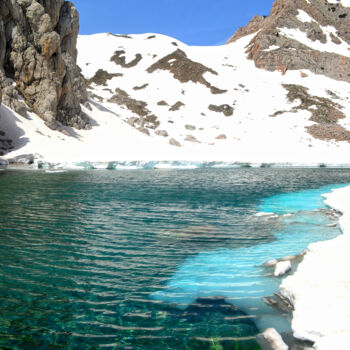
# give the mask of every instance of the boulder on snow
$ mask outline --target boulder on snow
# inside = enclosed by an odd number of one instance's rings
[[[176,140],[172,138],[169,140],[170,145],[174,146],[181,147],[181,144]]]
[[[272,328],[268,328],[270,329],[266,329],[262,334],[257,335],[256,339],[259,345],[261,346],[262,350],[288,350],[289,348],[284,342],[280,334],[274,329]]]

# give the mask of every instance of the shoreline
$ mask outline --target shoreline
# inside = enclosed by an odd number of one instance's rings
[[[285,168],[296,168],[315,169],[319,168],[340,169],[350,169],[350,163],[335,163],[303,162],[259,162],[227,160],[196,160],[176,159],[172,160],[154,159],[127,160],[101,161],[71,161],[53,162],[30,154],[14,157],[13,158],[5,157],[0,158],[0,168],[10,170],[148,170],[152,169],[159,170],[177,170],[210,169],[208,168],[219,169],[250,168],[274,168],[278,169]]]
[[[293,335],[298,339],[313,342],[316,350],[327,350],[340,349],[347,343],[350,336],[350,302],[349,298],[350,286],[350,273],[348,268],[350,261],[350,186],[334,190],[330,193],[323,195],[326,204],[342,214],[339,220],[339,226],[342,233],[335,239],[311,244],[308,248],[308,252],[294,274],[284,279],[280,287],[281,294],[289,300],[294,307],[292,322]]]

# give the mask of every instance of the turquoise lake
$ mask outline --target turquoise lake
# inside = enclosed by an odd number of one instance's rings
[[[124,171],[70,171],[59,173],[47,173],[43,171],[0,171],[0,349],[141,349],[158,350],[173,349],[186,350],[209,349],[260,350],[254,339],[257,333],[267,327],[275,327],[281,332],[290,332],[290,319],[263,303],[261,298],[277,292],[281,279],[271,277],[271,271],[261,265],[267,260],[300,253],[312,242],[330,239],[341,233],[335,225],[337,219],[325,205],[320,195],[350,183],[350,170],[344,169],[207,169],[162,171],[150,170]]]

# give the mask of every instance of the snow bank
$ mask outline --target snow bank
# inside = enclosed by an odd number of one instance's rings
[[[280,287],[282,294],[292,302],[295,308],[293,315],[292,328],[295,336],[300,339],[314,341],[316,350],[330,350],[346,348],[350,335],[350,246],[350,187],[335,190],[330,194],[324,196],[328,205],[343,213],[339,223],[344,234],[330,241],[312,244],[309,247],[309,252],[299,266],[295,274],[285,279]]]
[[[83,111],[91,119],[92,130],[77,130],[66,127],[63,133],[48,129],[40,118],[29,112],[29,119],[23,118],[4,106],[0,106],[1,126],[15,147],[14,151],[6,155],[6,159],[32,154],[36,156],[36,163],[52,168],[106,169],[153,168],[166,169],[208,167],[232,167],[247,164],[251,166],[261,166],[265,164],[281,166],[349,166],[350,143],[343,141],[323,141],[312,137],[305,128],[313,124],[310,112],[305,110],[292,111],[298,103],[290,103],[286,97],[287,92],[283,84],[301,84],[300,71],[288,71],[283,75],[278,72],[270,72],[256,68],[254,62],[246,58],[246,47],[254,35],[245,37],[232,44],[215,47],[190,47],[172,38],[156,34],[132,35],[132,39],[108,34],[100,34],[88,36],[80,36],[78,42],[78,62],[86,78],[91,78],[100,69],[117,76],[100,86],[94,84],[90,87],[95,95],[90,100],[92,111],[83,107]],[[214,93],[206,86],[191,81],[183,83],[174,78],[168,71],[147,72],[148,67],[178,49],[183,50],[190,59],[215,71],[218,75],[207,72],[204,77],[210,84],[221,91]],[[302,81],[302,85],[309,89],[309,95],[330,98],[329,90],[335,95],[346,117],[338,123],[345,128],[350,128],[350,104],[348,98],[348,83],[334,80],[306,71],[307,75]],[[157,117],[160,124],[157,129],[148,128],[149,136],[139,131],[128,123],[135,115],[132,111],[109,100],[118,87],[135,100],[147,102],[147,107],[151,114]],[[144,58],[134,67],[126,68],[109,61],[116,50],[125,52],[125,58],[128,63],[139,54]],[[229,105],[234,109],[233,116],[228,116],[209,109],[210,105],[216,106]],[[179,110],[169,111],[176,102],[182,102],[183,106]],[[170,145],[171,138],[181,144],[181,148]],[[165,136],[161,136],[155,131],[163,131]]]

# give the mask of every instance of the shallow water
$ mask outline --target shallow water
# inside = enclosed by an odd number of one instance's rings
[[[0,348],[17,349],[215,349],[220,344],[225,349],[259,349],[253,338],[260,328],[271,324],[283,330],[289,327],[287,320],[261,302],[261,296],[270,295],[278,289],[279,280],[269,276],[270,272],[259,266],[267,259],[299,253],[311,242],[334,237],[339,233],[338,228],[326,226],[335,220],[325,212],[314,210],[325,206],[319,196],[335,186],[319,189],[325,185],[350,182],[350,171],[330,169],[203,169],[179,171],[78,171],[59,173],[29,172],[1,172],[0,178]],[[260,212],[273,212],[280,215],[256,216]],[[225,296],[226,300],[207,297]],[[292,211],[292,216],[282,216]],[[309,191],[295,194],[289,192]]]

